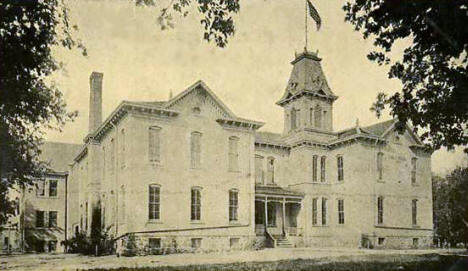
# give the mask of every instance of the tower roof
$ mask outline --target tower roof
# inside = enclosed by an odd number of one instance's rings
[[[338,97],[334,95],[329,86],[320,64],[321,58],[318,57],[317,53],[310,52],[306,50],[305,51],[295,57],[295,58],[291,63],[293,67],[285,92],[281,99],[276,104],[282,105],[295,98],[307,94],[322,97],[328,99],[336,100]]]

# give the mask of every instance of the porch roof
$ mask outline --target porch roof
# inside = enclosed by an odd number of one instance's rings
[[[286,189],[281,187],[277,185],[260,185],[256,184],[255,187],[255,193],[256,195],[277,196],[289,197],[293,197],[297,198],[298,197],[303,198],[304,194],[300,192],[295,191]]]

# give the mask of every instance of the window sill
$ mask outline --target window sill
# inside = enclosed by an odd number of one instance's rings
[[[159,219],[149,219],[147,222],[147,224],[163,224],[163,222]]]
[[[380,183],[385,183],[385,180],[381,179],[377,179],[377,182]]]
[[[229,221],[229,225],[235,225],[233,226],[237,225],[241,225],[239,221],[237,220],[232,220],[234,221]]]
[[[411,183],[411,186],[414,187],[419,187],[420,186],[419,183]]]
[[[149,164],[150,165],[154,167],[161,167],[162,165],[163,164],[159,161],[150,161]]]
[[[199,224],[203,225],[205,223],[203,221],[199,220],[191,220],[191,222],[189,223],[194,224]]]
[[[412,228],[418,229],[421,228],[420,225],[414,224],[413,223]]]

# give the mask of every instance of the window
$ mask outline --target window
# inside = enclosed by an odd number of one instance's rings
[[[161,238],[149,238],[148,241],[148,245],[151,254],[158,254],[160,253],[161,245]]]
[[[237,248],[239,245],[240,238],[230,238],[230,248]]]
[[[302,127],[301,126],[301,113],[300,109],[296,109],[296,128]]]
[[[58,183],[57,180],[49,180],[49,197],[57,197],[57,187]]]
[[[238,219],[238,191],[236,190],[230,190],[229,193],[229,221],[237,221]]]
[[[345,223],[344,204],[344,200],[342,199],[338,199],[338,224],[343,224]]]
[[[413,185],[416,184],[416,176],[417,162],[417,158],[412,158],[411,161],[411,168],[412,166],[411,175],[411,182]]]
[[[263,184],[264,182],[264,166],[263,162],[264,158],[262,156],[256,155],[255,158],[255,169],[256,179],[256,183]]]
[[[320,106],[318,104],[315,108],[314,117],[314,126],[317,128],[321,128],[322,124],[322,111]]]
[[[323,156],[321,158],[321,165],[320,163],[321,167],[321,182],[325,182],[326,178],[326,158],[327,157]]]
[[[317,225],[318,209],[318,200],[317,198],[313,198],[312,201],[312,225]]]
[[[109,164],[110,172],[112,173],[114,172],[115,162],[115,141],[113,137],[110,142],[110,160]]]
[[[310,108],[309,113],[309,124],[310,126],[314,126],[314,109],[312,108]]]
[[[378,179],[381,180],[382,180],[383,176],[383,153],[381,152],[380,151],[377,155],[377,163]]]
[[[101,160],[103,160],[103,164],[102,169],[104,178],[106,175],[106,160],[107,158],[106,153],[106,149],[104,145],[102,148],[103,159]]]
[[[158,185],[154,185],[154,184],[149,186],[149,219],[152,220],[156,220],[160,219],[160,186]]]
[[[149,161],[152,162],[159,162],[160,160],[160,134],[161,128],[159,127],[153,126],[149,128],[148,143],[148,149]]]
[[[194,168],[199,168],[201,164],[201,138],[202,134],[198,132],[193,132],[191,135],[191,167]]]
[[[322,198],[322,204],[321,208],[322,214],[322,225],[327,225],[327,200],[326,198]]]
[[[121,130],[120,147],[120,162],[121,168],[124,168],[126,164],[125,155],[126,148],[125,143],[126,145],[125,130],[123,129]]]
[[[229,138],[229,152],[228,157],[229,167],[229,171],[238,171],[238,146],[239,138],[233,136]]]
[[[297,128],[297,122],[296,109],[293,108],[291,111],[291,130],[293,130]]]
[[[273,157],[269,157],[267,160],[267,179],[268,183],[273,184],[274,182],[274,177],[275,159]]]
[[[37,180],[36,183],[36,195],[39,196],[45,196],[45,180]]]
[[[199,188],[192,188],[191,193],[191,220],[197,221],[201,219],[201,192]]]
[[[37,210],[36,213],[36,227],[39,228],[44,227],[45,214],[44,211]]]
[[[192,238],[191,241],[191,245],[192,249],[198,249],[202,246],[201,245],[202,238]]]
[[[379,196],[377,200],[377,223],[379,224],[383,224],[384,218],[383,200],[384,200],[382,196]]]
[[[58,215],[57,211],[50,211],[49,214],[49,228],[52,228],[57,227],[57,213]]]
[[[318,157],[317,155],[313,155],[312,160],[312,180],[313,182],[317,182],[317,173],[318,161]]]
[[[381,237],[379,237],[378,240],[378,245],[383,245],[385,241],[385,238]]]
[[[338,156],[337,159],[338,178],[338,181],[342,181],[344,180],[344,176],[343,161],[343,156]]]
[[[417,199],[413,199],[412,202],[412,223],[414,226],[417,225],[417,204],[418,200]]]
[[[270,227],[276,227],[276,209],[274,204],[276,204],[273,202],[268,202],[267,205],[267,211],[268,217],[267,215],[268,221],[267,219],[268,224],[266,224]]]

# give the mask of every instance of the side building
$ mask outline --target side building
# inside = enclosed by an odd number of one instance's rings
[[[49,168],[44,175],[33,179],[32,185],[16,186],[9,191],[9,196],[16,201],[16,208],[14,216],[10,218],[8,224],[0,228],[0,232],[2,239],[1,246],[2,252],[6,253],[19,252],[34,252],[38,253],[47,252],[64,252],[65,248],[60,243],[67,238],[66,224],[67,222],[67,206],[68,202],[67,189],[68,167],[74,156],[78,151],[81,145],[75,144],[52,142],[45,142],[41,147],[41,153],[39,160],[45,162]]]

